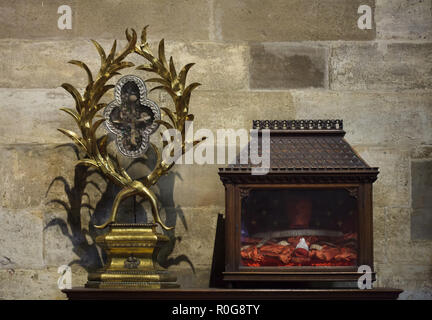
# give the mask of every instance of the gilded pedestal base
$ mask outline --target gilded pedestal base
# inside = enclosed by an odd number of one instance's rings
[[[133,288],[148,289],[171,288],[177,288],[180,286],[176,282],[176,277],[158,265],[156,259],[161,247],[166,244],[170,239],[166,236],[161,234],[157,234],[155,230],[156,224],[112,224],[107,234],[97,237],[96,241],[100,247],[106,251],[108,258],[106,266],[100,270],[89,274],[86,288]]]

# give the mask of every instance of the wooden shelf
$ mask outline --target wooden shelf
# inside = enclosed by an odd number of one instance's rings
[[[325,300],[392,300],[397,299],[402,290],[389,288],[379,288],[366,290],[354,289],[171,289],[151,290],[129,289],[94,289],[77,287],[63,290],[69,300],[285,300],[302,299]]]

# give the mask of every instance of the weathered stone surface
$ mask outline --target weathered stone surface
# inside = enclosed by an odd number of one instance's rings
[[[80,0],[76,17],[77,35],[84,37],[106,37],[111,38],[113,33],[119,34],[123,34],[126,27],[134,28],[139,31],[146,25],[150,25],[149,29],[149,33],[152,37],[183,40],[188,39],[203,40],[207,40],[209,36],[209,3],[198,0],[184,0],[172,2],[168,0],[158,1],[148,1],[144,2],[139,0],[119,1],[120,0],[108,2],[101,0],[88,2],[84,0]]]
[[[76,212],[81,210],[81,214],[85,214],[90,208],[90,212],[95,212],[95,221],[99,223],[107,218],[115,195],[119,191],[111,185],[107,185],[96,173],[86,179],[86,172],[75,168],[76,156],[71,148],[52,145],[18,145],[16,146],[2,146],[1,150],[3,166],[0,168],[0,172],[4,178],[2,184],[1,205],[10,208],[18,208],[37,207],[41,210],[65,210]],[[179,205],[184,206],[223,205],[224,201],[224,195],[223,186],[219,179],[217,172],[217,165],[178,165],[170,176],[162,178],[157,188],[162,188],[161,197],[162,204],[169,207]],[[129,213],[134,203],[124,202],[120,208],[119,219],[124,222],[129,221],[131,217]],[[195,197],[190,197],[191,193]]]
[[[219,178],[218,172],[218,168],[225,165],[178,164],[171,170],[174,171],[167,176],[160,179],[157,187],[159,190],[161,204],[165,207],[180,206],[190,207],[201,206],[224,206],[225,196],[224,187]]]
[[[216,136],[215,130],[220,129],[252,129],[252,120],[257,119],[273,119],[277,120],[290,119],[294,118],[293,103],[291,93],[286,91],[280,92],[246,92],[240,91],[236,92],[218,91],[196,91],[190,102],[190,112],[195,115],[194,126],[194,131],[202,128],[211,129]],[[164,104],[171,102],[169,97],[165,96]]]
[[[56,148],[56,146],[26,144],[22,145],[9,146],[5,145],[1,146],[1,162],[0,173],[3,178],[0,184],[1,196],[1,206],[13,209],[17,209],[33,207],[40,207],[40,209],[46,209],[45,204],[54,199],[67,200],[65,193],[65,186],[61,181],[55,182],[51,189],[48,191],[50,185],[56,177],[65,177],[67,182],[73,172],[74,164],[76,157],[70,148]]]
[[[80,60],[86,63],[95,74],[98,71],[100,60],[99,56],[93,44],[88,40],[58,40],[54,41],[42,40],[32,40],[2,39],[0,42],[0,48],[3,58],[0,64],[0,69],[6,76],[0,80],[1,87],[25,88],[54,88],[59,87],[63,82],[68,82],[77,87],[85,87],[87,79],[86,73],[80,68],[67,62],[71,60]],[[112,41],[97,41],[109,52]]]
[[[389,269],[383,272],[382,276],[386,278],[394,275],[389,275],[389,271],[397,274],[398,267],[394,268],[390,264],[397,266],[405,264],[412,264],[414,266],[430,265],[432,261],[432,244],[428,241],[410,241],[410,228],[411,208],[394,208],[389,207],[385,208],[374,208],[374,262],[379,265],[386,264]],[[411,281],[409,276],[399,275],[398,276],[404,281]],[[417,280],[427,279],[422,274]],[[389,286],[389,283],[380,284]],[[412,286],[412,283],[407,285]]]
[[[432,182],[432,162],[429,160],[414,160],[411,162],[412,184],[412,206],[414,209],[421,208],[428,208],[432,207],[432,199],[430,196],[432,189],[431,180]]]
[[[232,1],[228,0],[215,0],[214,7],[214,30],[215,38],[226,40],[288,41],[307,40],[370,40],[375,38],[375,26],[370,30],[360,30],[357,25],[357,21],[360,16],[357,12],[359,5],[369,5],[374,11],[375,0],[357,1],[330,0],[322,1],[289,1],[279,0],[266,4],[261,1],[253,0]]]
[[[379,147],[355,146],[355,149],[368,164],[373,167],[379,167],[380,172],[377,180],[373,186],[373,197],[374,205],[379,207],[392,206],[408,207],[410,205],[409,168],[409,158],[407,154],[400,151],[401,150]]]
[[[78,255],[73,252],[74,247],[73,242],[74,238],[70,229],[71,229],[67,222],[66,212],[60,212],[58,213],[50,212],[44,215],[44,222],[43,239],[44,249],[43,247],[44,255],[44,260],[47,266],[54,266],[67,265],[73,261],[79,259]]]
[[[174,208],[162,208],[161,215],[167,225],[176,227],[172,234],[172,242],[162,249],[161,260],[164,266],[171,268],[179,268],[187,274],[196,269],[209,269],[211,265],[215,233],[217,214],[223,212],[223,207],[208,206],[196,208],[190,208],[178,206]],[[87,268],[96,268],[102,266],[101,251],[95,244],[95,236],[101,232],[87,234],[82,230],[74,230],[62,212],[44,214],[44,260],[46,266],[56,266],[72,264]],[[55,219],[61,219],[67,223],[59,225],[51,222]],[[83,228],[88,229],[87,225],[83,223]],[[67,229],[67,234],[62,233]],[[85,216],[80,219],[86,220]]]
[[[61,37],[70,38],[76,33],[76,11],[72,16],[72,30],[59,30],[57,23],[60,16],[57,12],[59,6],[66,4],[60,0],[47,1],[43,2],[33,0],[27,1],[23,0],[13,1],[1,1],[0,6],[2,29],[0,35],[1,38],[22,38],[45,37]],[[67,4],[72,8],[76,8],[77,1],[69,1]]]
[[[432,37],[432,5],[430,0],[377,0],[376,3],[375,16],[377,32],[377,38],[382,39],[410,40],[431,39]]]
[[[267,4],[257,0],[163,1],[94,1],[74,0],[68,2],[73,11],[73,30],[59,31],[57,7],[66,3],[58,0],[44,1],[0,1],[0,52],[2,56],[0,63],[0,107],[3,112],[0,122],[0,177],[0,221],[0,299],[62,299],[66,297],[57,289],[57,266],[74,262],[73,286],[84,286],[87,272],[78,266],[95,267],[99,262],[93,234],[87,237],[80,229],[90,228],[92,220],[99,223],[107,218],[117,189],[95,174],[87,178],[95,183],[85,184],[85,171],[73,169],[76,157],[71,148],[56,148],[59,143],[70,143],[69,139],[56,131],[59,126],[75,130],[74,120],[57,110],[62,106],[73,107],[73,99],[59,85],[67,81],[82,89],[86,83],[86,75],[80,68],[66,63],[72,59],[83,60],[93,71],[98,69],[99,57],[89,38],[97,39],[108,52],[114,38],[120,39],[118,49],[124,46],[124,28],[129,27],[139,28],[150,23],[149,38],[153,52],[157,53],[157,40],[164,37],[167,57],[173,55],[177,68],[191,62],[197,63],[188,74],[188,83],[195,81],[203,83],[191,97],[191,112],[196,116],[195,131],[202,128],[251,129],[252,119],[305,119],[342,118],[347,132],[346,138],[370,165],[380,167],[380,173],[374,187],[374,257],[379,286],[404,288],[401,299],[432,298],[432,251],[428,218],[431,210],[429,164],[432,158],[432,97],[431,90],[432,33],[431,0],[375,0],[273,1]],[[216,169],[222,165],[178,165],[153,188],[160,196],[161,214],[167,225],[175,225],[170,246],[164,249],[162,258],[184,288],[208,286],[217,215],[224,210],[224,190]],[[120,206],[119,221],[132,221],[134,210],[139,223],[150,217],[148,204],[136,204],[131,198]],[[371,31],[357,28],[358,7],[365,4],[373,7],[376,24]],[[155,90],[149,97],[164,106],[171,106],[171,98]],[[141,177],[149,171],[135,164],[130,171],[134,177]],[[151,76],[131,68],[123,71],[145,77]],[[129,58],[137,65],[146,62],[136,56]],[[319,42],[328,40],[355,40],[351,42]],[[369,43],[357,42],[376,38],[381,41]]]
[[[34,41],[28,40],[4,39],[0,42],[0,51],[3,57],[0,63],[0,71],[7,76],[0,78],[0,87],[29,88],[56,88],[66,81],[82,89],[87,83],[87,77],[84,70],[67,62],[71,60],[80,60],[86,63],[95,76],[100,68],[100,58],[93,44],[88,40],[58,40],[54,41],[42,40]],[[233,90],[246,89],[248,85],[248,70],[247,61],[249,53],[246,44],[228,44],[209,42],[184,42],[167,40],[165,43],[167,59],[172,55],[178,72],[188,63],[196,63],[188,75],[188,83],[197,82],[202,84],[199,90]],[[122,70],[122,74],[134,74],[146,78],[154,77],[155,75],[130,68]],[[125,60],[133,62],[136,66],[148,63],[145,59],[133,53]],[[108,54],[112,44],[111,40],[97,40]],[[157,54],[158,42],[151,42],[151,47],[154,53]],[[126,44],[123,40],[118,43],[118,51]],[[116,81],[119,77],[115,77],[112,82]]]
[[[0,299],[22,299],[31,300],[48,299],[53,300],[62,299],[66,299],[66,297],[58,287],[57,282],[60,276],[57,272],[57,268],[49,268],[45,269],[35,270],[28,269],[4,270],[0,270]],[[87,275],[84,270],[72,267],[72,286],[83,286],[85,282]]]
[[[243,43],[198,42],[165,41],[165,50],[167,59],[172,56],[178,73],[184,65],[191,63],[195,63],[188,73],[187,80],[187,84],[194,82],[198,82],[202,84],[197,90],[242,90],[248,88],[248,69],[249,49],[247,45]],[[136,54],[128,59],[137,65],[146,64],[146,60]],[[154,74],[138,71],[137,74],[147,78],[154,77]],[[152,42],[151,47],[154,54],[157,54],[158,42]]]
[[[409,225],[411,209],[409,208],[387,208],[386,220],[386,238],[389,243],[395,243],[396,240],[401,242],[405,242],[404,247],[410,247],[410,223]]]
[[[411,240],[432,240],[432,196],[431,198],[432,190],[432,160],[416,160],[411,162],[412,204],[413,210],[411,216]]]
[[[168,270],[174,273],[177,277],[177,283],[180,284],[182,289],[191,288],[208,288],[209,284],[210,276],[211,271],[209,266],[204,268],[198,267],[193,270],[190,268],[181,268],[173,267]]]
[[[101,267],[103,263],[100,250],[97,246],[95,241],[97,235],[105,232],[106,230],[103,231],[95,229],[90,221],[90,213],[86,214],[84,212],[79,216],[67,216],[66,212],[58,211],[60,212],[49,212],[44,214],[43,244],[44,262],[46,266],[50,266],[57,267],[61,265],[70,265],[72,264],[86,268],[94,268]]]
[[[251,45],[250,84],[251,89],[285,89],[296,88],[319,87],[325,87],[327,79],[326,65],[327,59],[327,51],[325,47],[308,46],[302,45],[262,43],[262,44]]]
[[[382,263],[386,262],[386,212],[387,208],[378,207],[374,207],[373,212],[373,234],[374,256],[374,263]]]
[[[178,265],[181,267],[195,268],[202,267],[211,268],[213,249],[215,238],[217,215],[223,211],[223,207],[208,206],[197,208],[189,208],[183,207],[168,209],[164,210],[167,215],[175,222],[166,224],[176,226],[174,233],[175,238],[162,252],[160,258],[161,264],[165,266],[173,266]]]
[[[387,257],[389,262],[399,263],[420,264],[430,264],[432,261],[432,244],[427,241],[410,241],[410,225],[411,209],[403,208],[388,208],[386,232],[387,242]]]
[[[377,264],[375,267],[377,274],[377,280],[376,287],[386,287],[399,288],[405,291],[400,295],[399,299],[430,299],[432,292],[431,272],[432,272],[430,264],[429,265],[409,264],[411,263],[403,264]]]
[[[400,300],[431,300],[432,298],[432,287],[425,285],[424,287],[422,283],[420,283],[418,287],[417,287],[413,290],[406,290],[402,293],[400,294],[399,299]]]
[[[413,148],[411,152],[411,158],[414,159],[421,159],[423,160],[432,158],[432,146],[430,145],[421,145],[413,147]]]
[[[432,86],[432,74],[429,72],[432,67],[432,43],[426,43],[421,44],[411,43],[390,43],[346,44],[342,43],[333,46],[331,53],[329,69],[330,88],[336,90],[386,90],[409,89],[430,89]]]
[[[432,240],[432,220],[431,207],[426,208],[417,208],[413,210],[411,217],[411,240]]]
[[[57,23],[61,15],[57,13],[59,6],[64,5],[65,1],[55,0],[42,2],[33,0],[19,0],[14,2],[6,1],[1,2],[1,11],[2,29],[0,33],[0,38],[68,38],[79,37],[108,38],[123,35],[126,28],[134,28],[140,31],[147,23],[151,27],[150,31],[152,36],[163,37],[170,39],[194,39],[207,40],[209,36],[209,6],[207,2],[197,0],[187,1],[183,0],[174,2],[168,0],[158,1],[142,1],[138,0],[118,1],[105,1],[99,0],[95,1],[75,0],[66,2],[72,8],[72,30],[59,30]]]
[[[49,268],[40,270],[0,270],[0,299],[48,299],[52,300],[62,299],[66,299],[66,295],[62,293],[60,289],[58,289],[57,282],[60,276],[57,272],[57,268]],[[168,270],[177,276],[177,281],[181,286],[181,288],[204,288],[208,287],[210,276],[210,267],[196,267],[193,271],[190,267],[184,266],[172,266]],[[83,287],[87,281],[87,273],[85,270],[72,267],[72,283],[73,287]]]
[[[82,235],[76,236],[82,228],[90,230],[90,226],[104,223],[109,217],[115,197],[121,188],[111,183],[97,170],[82,166],[75,166],[75,161],[76,157],[68,146],[60,149],[66,150],[65,154],[57,154],[53,150],[59,148],[59,146],[48,145],[42,154],[41,159],[43,161],[50,157],[54,158],[58,156],[58,161],[63,161],[68,164],[55,178],[52,176],[47,176],[44,182],[50,186],[46,191],[44,201],[41,205],[45,213],[45,227],[49,225],[50,221],[58,218],[68,222],[68,226],[76,252],[82,259],[92,261],[94,254],[90,253],[90,257],[83,258],[83,253],[80,248],[87,245]],[[134,222],[134,198],[128,198],[123,201],[119,207],[117,217],[119,222],[124,223],[129,223]],[[49,228],[57,228],[55,224]],[[48,239],[45,241],[50,241],[54,239]],[[127,168],[127,161],[124,167]],[[50,236],[49,231],[46,236]],[[81,220],[77,218],[81,216]]]
[[[13,208],[37,207],[41,211],[56,211],[71,212],[77,216],[80,211],[83,216],[93,213],[96,223],[100,223],[106,219],[110,211],[114,197],[118,189],[106,184],[101,178],[94,174],[87,179],[89,183],[85,184],[85,172],[73,170],[76,157],[70,148],[57,148],[53,145],[19,145],[14,147],[2,147],[3,165],[0,171],[4,177],[2,190],[1,201],[2,206]],[[173,173],[161,179],[160,184],[155,188],[161,190],[161,205],[165,207],[185,206],[224,205],[224,195],[223,186],[218,177],[216,165],[178,165]],[[132,217],[129,213],[132,209],[133,203],[127,201],[120,206],[119,221],[128,222]],[[86,219],[82,223],[86,225]],[[57,165],[62,162],[62,166]],[[190,197],[191,193],[195,197]],[[60,178],[54,181],[56,177]]]
[[[0,208],[0,263],[0,269],[33,268],[40,268],[44,266],[43,256],[42,225],[42,219],[35,214],[30,213],[29,210],[12,210],[4,208]]]
[[[432,132],[430,124],[432,122],[431,93],[407,92],[402,93],[390,92],[340,92],[321,90],[292,90],[295,109],[295,118],[300,119],[344,119],[344,128],[347,133],[345,138],[352,144],[357,145],[362,144],[395,145],[399,148],[404,145],[411,148],[416,144],[429,144],[432,139]],[[289,116],[286,112],[285,119]]]
[[[75,108],[75,104],[72,97],[68,93],[62,89],[50,90],[35,89],[31,90],[17,89],[0,89],[0,107],[3,113],[0,122],[0,143],[70,143],[69,139],[56,129],[59,128],[72,129],[74,132],[77,126],[72,117],[59,110],[62,107]]]

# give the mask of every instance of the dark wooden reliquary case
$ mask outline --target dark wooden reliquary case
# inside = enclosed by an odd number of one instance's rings
[[[252,164],[234,164],[220,170],[219,174],[226,190],[225,247],[225,271],[222,278],[233,288],[264,287],[274,288],[313,287],[357,287],[357,282],[362,273],[357,273],[360,265],[370,266],[374,280],[373,260],[372,185],[378,174],[378,168],[370,167],[345,140],[342,120],[256,121],[252,122],[255,130],[270,129],[270,169],[266,175],[251,175]],[[261,153],[261,134],[257,142]]]

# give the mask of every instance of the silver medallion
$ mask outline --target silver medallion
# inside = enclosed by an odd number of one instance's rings
[[[161,113],[159,107],[154,101],[147,99],[147,89],[144,81],[139,77],[132,75],[126,75],[119,79],[115,86],[115,100],[109,103],[104,111],[105,124],[108,131],[112,133],[116,136],[116,145],[121,154],[127,157],[136,158],[142,156],[148,150],[150,135],[156,131],[159,125],[156,121],[161,119]]]

